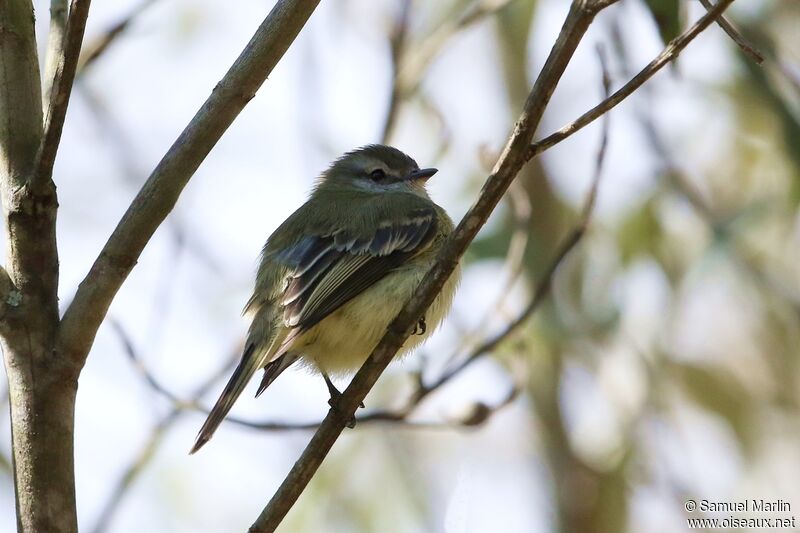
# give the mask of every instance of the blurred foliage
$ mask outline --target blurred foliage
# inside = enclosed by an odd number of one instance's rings
[[[797,237],[800,143],[798,56],[787,54],[787,44],[800,47],[800,34],[781,36],[781,46],[774,45],[776,22],[796,14],[797,8],[777,1],[753,10],[743,22],[730,17],[769,59],[759,67],[730,44],[734,75],[693,88],[708,93],[706,104],[727,112],[725,129],[715,129],[716,139],[703,130],[668,132],[653,105],[657,97],[641,98],[628,126],[655,161],[644,173],[653,184],[610,218],[596,214],[585,240],[557,271],[548,302],[494,353],[509,373],[514,354],[524,357],[529,370],[525,398],[536,458],[547,470],[538,478],[548,496],[539,529],[573,533],[684,530],[682,499],[691,496],[718,500],[768,497],[800,500],[800,493],[772,494],[758,473],[772,457],[768,450],[778,441],[792,448],[800,442],[800,425],[771,425],[786,411],[797,417],[800,362],[800,248]],[[501,206],[495,220],[468,249],[467,265],[506,262],[521,225],[528,238],[519,271],[525,299],[551,260],[555,247],[575,222],[580,205],[559,193],[555,183],[560,177],[546,164],[548,155],[530,162],[517,178],[517,192],[533,215],[521,221],[511,202]],[[514,121],[532,83],[530,66],[541,53],[532,44],[541,2],[518,0],[498,11],[492,22],[500,62],[508,122]],[[678,465],[670,457],[684,457],[698,441],[712,450],[721,445],[740,461],[738,470],[727,465],[726,477],[751,490],[707,493],[706,477],[721,466],[687,459]],[[680,0],[639,0],[654,19],[662,44],[676,37],[686,26],[686,4]],[[617,43],[615,68],[628,76],[638,68],[628,64],[636,51]],[[429,8],[439,21],[457,17],[453,13],[479,3],[454,2]],[[652,505],[666,507],[673,516],[666,526],[654,529]],[[381,524],[351,521],[343,529],[374,530]],[[642,503],[644,494],[656,493],[656,503]],[[436,512],[422,505],[418,517]]]
[[[665,44],[680,34],[684,26],[684,2],[681,0],[646,0],[644,1],[654,20],[658,29],[662,42]]]
[[[478,406],[474,417],[488,422],[463,434],[449,427],[429,430],[379,426],[346,434],[285,522],[285,531],[480,531],[468,521],[481,510],[495,522],[529,512],[534,522],[520,530],[572,533],[685,530],[684,498],[736,501],[752,498],[785,499],[800,509],[798,448],[800,441],[800,86],[800,2],[740,0],[728,18],[767,56],[763,67],[754,64],[727,41],[727,57],[721,48],[690,44],[681,59],[697,54],[713,74],[705,77],[667,69],[612,114],[623,134],[613,138],[599,203],[584,239],[557,271],[546,303],[495,351],[435,394],[420,418],[446,421],[457,406]],[[428,141],[441,133],[445,162],[463,171],[461,202],[472,202],[493,161],[480,161],[480,149],[495,154],[502,146],[487,147],[486,109],[510,126],[516,118],[546,51],[540,35],[549,33],[567,3],[529,0],[453,0],[446,2],[413,2],[405,50],[423,49],[431,54],[430,71],[400,106],[397,138],[408,130]],[[560,241],[574,226],[583,199],[570,188],[594,159],[596,147],[579,144],[577,136],[530,162],[516,179],[515,200],[502,205],[467,252],[463,292],[478,295],[466,305],[490,318],[474,327],[482,333],[510,320],[526,305]],[[653,17],[655,24],[627,25],[627,1],[599,16],[594,38],[614,42],[610,22],[616,15],[623,35],[613,47],[611,74],[616,88],[644,64],[639,46],[657,28],[660,43],[674,38],[685,26],[685,0],[633,0]],[[443,65],[452,51],[469,38],[480,43],[497,77],[471,94],[472,137],[466,141],[453,123],[463,109],[447,110],[447,97],[438,99],[426,76],[443,85],[453,80]],[[575,109],[600,98],[599,76],[593,64],[579,84],[559,86]],[[486,413],[492,393],[505,394],[519,360],[526,369],[522,394],[505,412]],[[402,397],[413,377],[386,376],[366,402],[371,408]],[[487,295],[504,281],[496,265],[514,263],[510,249],[522,234],[527,237],[504,299],[495,307]],[[343,8],[320,41],[324,43],[348,24],[363,29],[360,10]],[[475,333],[455,319],[453,343],[477,344]],[[467,10],[492,13],[462,29],[452,26]],[[388,2],[381,21],[390,30],[400,4]],[[481,79],[449,84],[447,90],[468,93]],[[524,495],[524,507],[496,509],[518,493]],[[446,25],[448,43],[427,42]],[[487,485],[476,497],[462,494],[479,482]],[[422,115],[426,118],[417,129],[401,127]],[[472,57],[449,68],[467,69]],[[187,32],[194,19],[175,24]],[[711,28],[717,39],[727,39],[718,27]],[[352,42],[365,36],[349,28]],[[428,352],[426,362],[446,357]],[[431,132],[433,122],[448,133]]]

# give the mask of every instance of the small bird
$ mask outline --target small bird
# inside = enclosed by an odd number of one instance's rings
[[[252,318],[241,360],[200,430],[190,454],[200,449],[211,437],[254,374],[262,368],[264,372],[256,398],[287,368],[297,362],[322,374],[331,395],[330,405],[335,408],[340,394],[330,379],[359,369],[434,262],[437,253],[454,228],[446,211],[432,201],[424,185],[438,170],[434,168],[421,169],[413,159],[396,148],[382,145],[369,145],[349,152],[333,162],[318,180],[308,200],[276,229],[264,245],[253,294],[244,309]],[[456,268],[399,353],[403,355],[421,343],[438,326],[450,308],[460,274]]]

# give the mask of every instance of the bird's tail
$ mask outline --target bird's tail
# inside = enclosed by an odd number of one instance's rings
[[[259,317],[255,318],[248,338],[250,339],[240,361],[200,430],[189,454],[194,454],[210,439],[246,386],[256,371],[265,367],[265,377],[259,388],[259,394],[284,370],[296,360],[298,356],[290,356],[286,354],[292,342],[300,332],[296,330],[290,331],[284,328],[273,335],[266,335],[255,328],[259,323]],[[253,342],[253,338],[271,338],[268,344]],[[269,319],[269,315],[265,315],[261,318]]]
[[[256,353],[256,345],[249,344],[245,350],[239,363],[230,378],[219,398],[210,412],[205,422],[199,432],[190,453],[194,455],[211,437],[225,417],[252,377],[258,369],[262,360]]]
[[[255,395],[257,399],[268,387],[283,371],[294,363],[298,359],[297,355],[290,353],[284,353],[284,354],[276,358],[265,366],[264,371],[264,375]]]

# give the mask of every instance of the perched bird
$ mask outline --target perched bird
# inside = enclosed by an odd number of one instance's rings
[[[190,453],[194,453],[209,440],[256,371],[264,370],[257,397],[287,368],[297,362],[321,373],[331,394],[331,405],[335,408],[339,394],[329,376],[352,373],[362,365],[431,266],[446,237],[453,231],[453,223],[444,210],[431,200],[424,185],[438,170],[433,168],[421,169],[412,158],[391,146],[369,145],[348,153],[338,159],[321,175],[308,201],[295,211],[269,238],[264,246],[253,294],[244,310],[253,317],[241,360],[202,427]],[[429,336],[449,310],[460,274],[456,269],[400,351],[405,354]]]

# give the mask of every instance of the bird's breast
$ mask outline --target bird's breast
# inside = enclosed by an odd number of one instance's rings
[[[389,324],[396,316],[415,290],[432,263],[428,261],[407,265],[385,277],[331,314],[298,339],[292,348],[301,354],[305,362],[329,374],[340,375],[353,372],[361,366],[385,333]],[[409,337],[397,355],[403,356],[425,340],[439,325],[450,307],[460,273],[457,269],[451,276],[439,294],[425,314],[426,329],[424,334]]]

